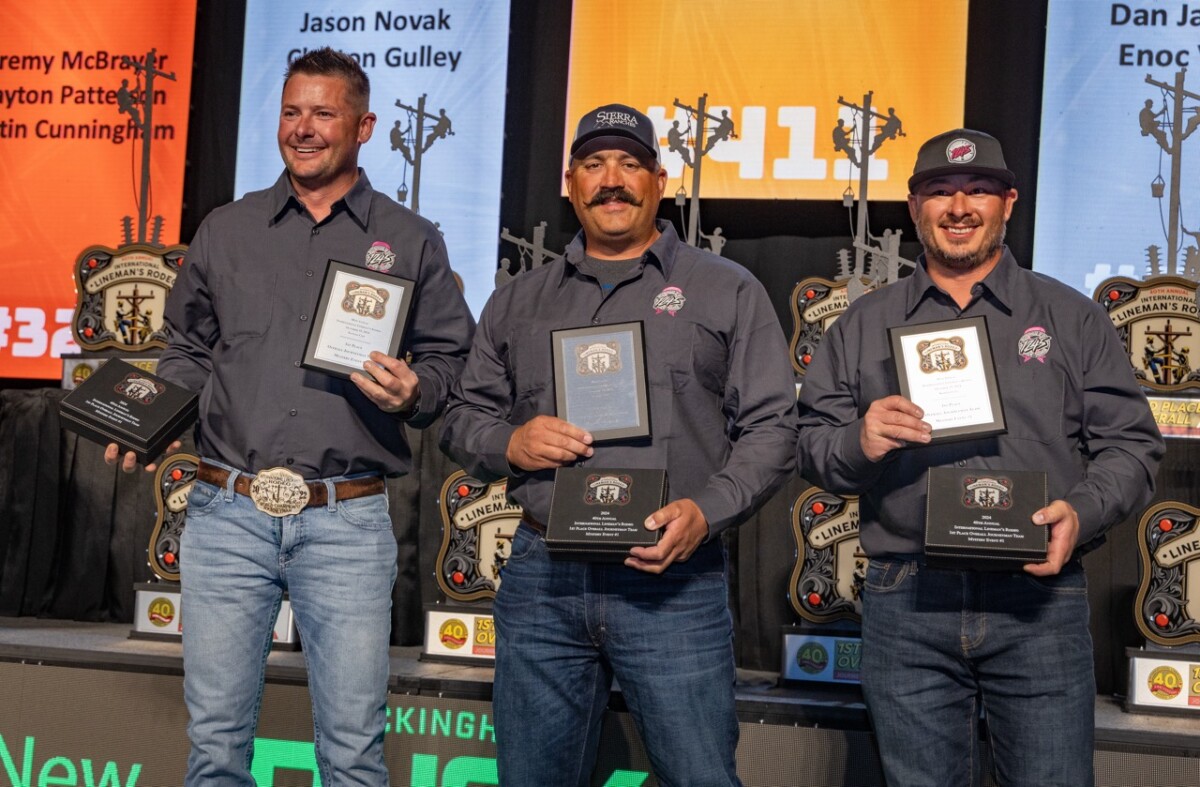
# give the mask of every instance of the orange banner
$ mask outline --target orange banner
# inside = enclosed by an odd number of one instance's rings
[[[33,377],[53,379],[61,376],[61,354],[78,351],[69,328],[75,304],[73,266],[82,249],[96,244],[115,247],[127,244],[123,219],[129,216],[133,242],[138,240],[144,128],[149,128],[151,154],[145,215],[164,218],[158,241],[165,245],[179,242],[195,19],[195,0],[88,0],[39,0],[26,3],[6,3],[0,34],[0,179],[7,187],[6,205],[0,212],[0,378]],[[144,104],[148,75],[145,63],[150,50],[156,51],[151,105]]]
[[[673,192],[678,182],[690,191],[692,171],[684,169],[684,156],[670,148],[672,130],[697,144],[686,146],[692,158],[723,132],[726,113],[733,124],[732,133],[716,142],[701,160],[701,197],[796,199],[839,199],[848,185],[857,190],[859,173],[844,152],[834,152],[833,134],[840,121],[859,130],[849,135],[849,144],[857,150],[862,114],[837,102],[840,97],[862,109],[866,93],[872,93],[869,145],[882,133],[886,137],[868,164],[871,199],[900,200],[907,196],[906,182],[922,140],[963,124],[968,1],[950,0],[934,5],[918,0],[809,0],[783,3],[760,0],[574,0],[565,149],[581,114],[597,106],[618,101],[642,110],[656,123]],[[676,101],[695,110],[706,93],[705,132],[699,140],[697,116],[674,105]]]

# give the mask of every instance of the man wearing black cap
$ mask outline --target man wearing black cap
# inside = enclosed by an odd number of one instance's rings
[[[1129,358],[1103,308],[1057,281],[1018,266],[1003,238],[1018,193],[996,138],[960,128],[934,137],[921,147],[910,183],[909,209],[925,251],[911,277],[860,298],[829,330],[806,375],[800,401],[801,427],[797,456],[806,478],[832,492],[860,495],[860,543],[871,560],[864,586],[862,684],[890,785],[958,785],[978,783],[977,721],[982,702],[1000,784],[1091,784],[1095,688],[1086,586],[1079,555],[1098,544],[1105,531],[1149,501],[1164,443],[1132,373]],[[1046,472],[1049,504],[1032,515],[1033,523],[1049,528],[1048,560],[1008,572],[934,568],[926,564],[923,543],[928,468],[937,466]],[[1007,428],[1003,435],[929,445],[931,428],[919,406],[898,394],[887,334],[888,327],[985,316]]]
[[[500,782],[508,786],[588,785],[611,683],[617,678],[659,779],[663,785],[729,785],[738,783],[734,758],[738,735],[734,704],[735,673],[721,532],[743,521],[775,491],[792,469],[795,438],[794,388],[782,330],[762,285],[737,264],[681,243],[670,223],[654,218],[668,178],[659,161],[659,136],[644,113],[616,103],[590,111],[579,123],[566,176],[568,195],[583,228],[561,259],[520,276],[494,293],[483,312],[471,354],[447,411],[441,446],[477,478],[508,478],[508,493],[526,512],[503,572],[494,608],[498,637],[494,698]],[[642,321],[652,437],[597,446],[588,432],[556,416],[550,333],[554,329]],[[633,548],[621,564],[549,559],[543,536],[557,467],[665,468],[669,481],[668,503],[645,520],[645,528],[661,530],[657,546]]]

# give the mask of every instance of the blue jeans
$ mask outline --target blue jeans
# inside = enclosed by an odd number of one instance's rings
[[[191,493],[181,548],[181,564],[185,700],[190,714],[188,732],[191,743],[186,784],[190,787],[253,787],[250,770],[266,662],[283,593],[287,590],[303,644],[314,716],[314,739],[319,772],[323,785],[387,785],[383,751],[389,660],[391,591],[396,575],[396,547],[385,494],[337,502],[330,479],[328,506],[307,508],[297,516],[273,517],[259,511],[249,498],[233,492],[234,472],[223,489],[197,481]]]
[[[615,675],[659,780],[664,785],[739,785],[734,762],[739,730],[734,705],[735,670],[723,554],[718,543],[703,546],[688,562],[677,564],[662,575],[651,575],[617,564],[551,561],[542,537],[523,523],[515,536],[494,607],[497,635],[494,701],[500,783],[506,787],[587,786],[595,763],[601,723]]]
[[[1085,574],[1078,559],[1069,562],[1058,576],[1042,579],[1025,574],[931,569],[919,559],[871,559],[863,592],[862,685],[889,785],[943,785],[955,787],[979,783],[978,721],[982,702],[999,785],[1092,785],[1095,687]]]

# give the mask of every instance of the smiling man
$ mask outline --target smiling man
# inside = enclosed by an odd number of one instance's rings
[[[589,785],[610,687],[617,678],[661,785],[738,785],[734,758],[739,731],[734,709],[735,671],[721,532],[738,524],[762,505],[791,472],[795,437],[794,388],[784,335],[761,283],[737,264],[681,243],[671,223],[655,220],[668,176],[659,161],[659,136],[644,113],[615,103],[587,112],[578,125],[565,178],[569,198],[583,229],[560,260],[524,274],[493,293],[480,318],[480,330],[447,411],[441,447],[475,476],[489,480],[508,477],[508,495],[524,509],[494,606],[498,637],[494,694],[500,782],[509,787]],[[652,437],[596,445],[587,431],[556,416],[550,331],[636,321],[643,322]],[[668,503],[645,520],[644,527],[662,531],[656,547],[636,547],[614,564],[549,558],[544,536],[557,467],[666,469],[669,481]]]
[[[392,596],[397,550],[383,477],[404,474],[412,466],[404,425],[423,428],[438,416],[467,355],[474,323],[451,273],[442,239],[435,227],[373,189],[357,163],[360,146],[369,141],[377,118],[369,110],[368,78],[350,56],[325,48],[307,53],[288,66],[282,97],[277,143],[286,168],[274,185],[216,210],[201,224],[165,311],[172,338],[158,365],[158,374],[201,394],[196,444],[202,458],[189,502],[181,554],[185,699],[190,713],[188,787],[252,787],[249,769],[266,661],[282,596],[287,591],[303,643],[314,712],[316,757],[322,784],[380,786],[389,781],[383,755]],[[328,260],[332,258],[417,282],[400,359],[373,352],[349,381],[300,367]],[[122,467],[133,470],[135,458],[128,454]],[[105,458],[118,462],[115,444]]]
[[[860,541],[870,561],[863,591],[862,683],[889,785],[960,785],[980,783],[977,721],[985,709],[998,784],[1091,785],[1095,685],[1086,586],[1080,556],[1101,542],[1104,532],[1149,501],[1164,445],[1126,353],[1103,307],[1053,279],[1022,268],[1004,244],[1005,228],[1018,196],[998,140],[977,130],[957,129],[934,137],[921,147],[910,183],[909,209],[925,251],[911,277],[859,298],[829,330],[805,378],[800,400],[799,462],[807,479],[831,492],[860,495]],[[1033,524],[1049,528],[1048,560],[1013,572],[927,566],[923,552],[928,469],[934,467],[1045,471],[1049,504],[1032,515]],[[931,428],[920,408],[898,394],[888,338],[889,327],[985,316],[1007,425],[1003,435],[930,444]]]

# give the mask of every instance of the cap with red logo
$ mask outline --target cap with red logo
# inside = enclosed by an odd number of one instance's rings
[[[933,178],[959,174],[977,174],[995,178],[1011,188],[1015,185],[1015,174],[1007,168],[999,141],[986,133],[968,129],[955,129],[938,135],[924,143],[919,151],[913,173],[908,182],[910,192],[915,192],[917,185]]]

